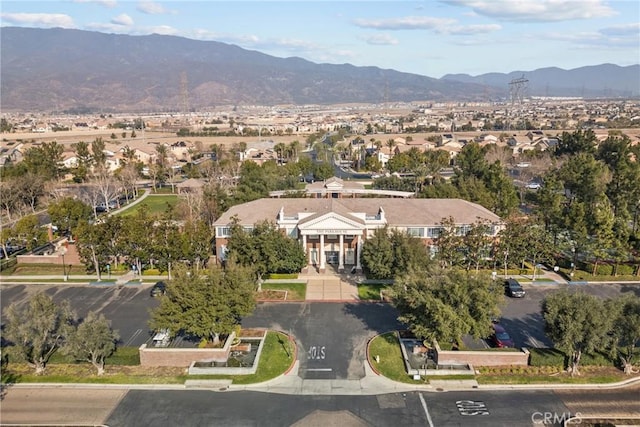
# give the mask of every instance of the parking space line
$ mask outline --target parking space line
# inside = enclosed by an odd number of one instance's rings
[[[130,346],[133,341],[142,333],[142,329],[137,329],[137,330],[130,338],[125,344],[125,346]]]
[[[430,427],[434,427],[434,425],[427,407],[426,401],[421,393],[418,393],[420,400],[422,405]]]

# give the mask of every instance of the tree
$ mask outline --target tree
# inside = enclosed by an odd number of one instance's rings
[[[452,216],[447,218],[443,218],[440,224],[439,234],[435,241],[437,248],[437,253],[436,257],[439,261],[441,267],[443,268],[452,267],[457,265],[461,265],[464,259],[464,254],[460,250],[463,246],[463,237],[461,236]]]
[[[503,289],[495,285],[489,276],[472,275],[458,270],[448,270],[436,269],[428,272],[411,272],[397,279],[392,288],[393,302],[400,314],[398,320],[404,322],[415,335],[430,341],[435,339],[442,343],[447,342],[459,343],[464,334],[470,334],[477,338],[490,336],[492,319],[500,315],[500,306],[504,300]]]
[[[47,210],[50,216],[52,224],[57,225],[62,230],[72,231],[78,226],[79,222],[83,220],[87,221],[91,218],[93,210],[90,206],[79,200],[70,197],[66,197],[55,203],[50,204]]]
[[[16,303],[12,303],[7,310],[6,339],[13,343],[16,353],[35,369],[37,375],[43,374],[50,357],[63,343],[65,338],[73,329],[74,317],[68,301],[64,301],[59,305],[54,302],[51,297],[42,292],[32,296],[24,307],[19,307]]]
[[[159,306],[151,312],[150,326],[153,330],[168,329],[172,336],[182,333],[217,344],[221,335],[230,333],[243,316],[250,314],[255,307],[254,279],[251,270],[229,262],[225,270],[215,265],[204,271],[198,271],[181,266],[176,266],[174,277],[167,282],[166,293],[161,298]]]
[[[616,313],[612,333],[614,339],[612,349],[614,354],[620,358],[625,374],[638,373],[633,368],[635,357],[638,352],[636,347],[640,346],[640,297],[636,296],[629,292],[616,299],[611,300],[610,306],[611,310],[610,313]]]
[[[565,154],[572,155],[582,153],[593,154],[596,150],[597,138],[593,130],[577,130],[573,133],[563,132],[559,139],[559,142],[555,152],[558,157]]]
[[[569,359],[567,370],[572,376],[579,375],[579,363],[583,353],[590,353],[604,346],[607,340],[607,333],[611,331],[613,319],[607,311],[604,301],[597,297],[581,292],[570,292],[563,290],[548,295],[542,302],[542,314],[545,324],[545,330],[547,335],[558,349],[564,352]]]
[[[12,237],[24,244],[27,249],[31,250],[45,243],[47,239],[47,232],[40,226],[38,217],[35,215],[27,215],[18,220],[12,229],[11,232]]]
[[[119,338],[118,333],[112,330],[110,326],[110,322],[101,314],[90,311],[85,319],[66,337],[66,341],[62,349],[63,353],[73,356],[77,360],[89,361],[97,370],[97,375],[103,375],[104,371],[105,359],[111,355],[116,350],[116,343]]]
[[[30,148],[25,151],[23,161],[27,171],[39,176],[46,180],[54,180],[60,177],[63,171],[62,160],[62,154],[64,149],[62,145],[58,145],[56,141],[42,143],[42,146],[35,146]]]
[[[252,268],[257,277],[259,287],[261,284],[263,275],[269,273],[290,273],[299,272],[307,263],[305,251],[297,241],[286,236],[274,223],[267,221],[256,223],[250,232],[246,232],[235,219],[231,228],[231,236],[228,241],[227,247],[230,255],[241,265]]]
[[[391,279],[394,275],[393,265],[394,259],[393,244],[389,238],[389,231],[387,227],[375,229],[372,237],[367,238],[362,246],[361,261],[365,273],[368,277],[376,279]]]
[[[464,237],[463,239],[466,253],[467,270],[471,270],[471,265],[474,264],[476,272],[478,272],[481,262],[489,257],[490,250],[490,246],[492,239],[488,234],[491,228],[488,223],[480,220],[471,225],[471,227]]]
[[[117,180],[112,176],[106,168],[100,168],[95,175],[93,185],[98,193],[107,211],[111,210],[110,204],[112,200],[118,196],[120,189]]]
[[[79,141],[78,143],[72,145],[72,147],[76,153],[77,161],[76,167],[72,171],[74,178],[75,182],[83,182],[87,179],[88,173],[91,167],[92,157],[89,148],[89,144],[83,141]]]

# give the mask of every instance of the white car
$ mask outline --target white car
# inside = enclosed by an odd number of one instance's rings
[[[541,185],[542,184],[533,182],[526,185],[526,188],[530,189],[534,189],[536,190],[541,188]]]

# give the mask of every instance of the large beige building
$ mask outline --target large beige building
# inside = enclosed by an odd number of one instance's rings
[[[458,199],[338,198],[302,198],[272,199],[257,200],[232,207],[215,222],[216,250],[218,258],[224,259],[232,218],[236,217],[244,229],[251,229],[255,223],[267,220],[272,222],[290,237],[298,240],[305,250],[308,261],[308,268],[315,268],[322,272],[329,263],[341,270],[347,267],[361,269],[360,255],[363,242],[377,229],[386,226],[423,239],[425,245],[430,245],[440,232],[440,223],[445,218],[452,217],[459,233],[464,234],[469,227],[480,220],[492,224],[490,235],[496,236],[501,226],[501,219],[489,210],[477,204]]]

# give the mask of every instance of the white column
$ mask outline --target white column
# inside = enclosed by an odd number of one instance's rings
[[[361,243],[361,236],[359,235],[357,235],[356,252],[355,256],[356,258],[356,268],[357,270],[361,270],[360,256],[362,244]]]
[[[344,237],[341,233],[339,236],[339,262],[338,269],[343,271],[344,267],[344,251],[343,247],[344,243]]]
[[[324,234],[320,234],[320,249],[319,247],[320,255],[319,253],[320,259],[320,264],[319,268],[324,270],[325,266],[324,239]]]
[[[310,264],[310,260],[309,255],[307,248],[307,238],[306,234],[303,234],[302,237],[302,244],[305,255],[307,259],[307,263]]]

